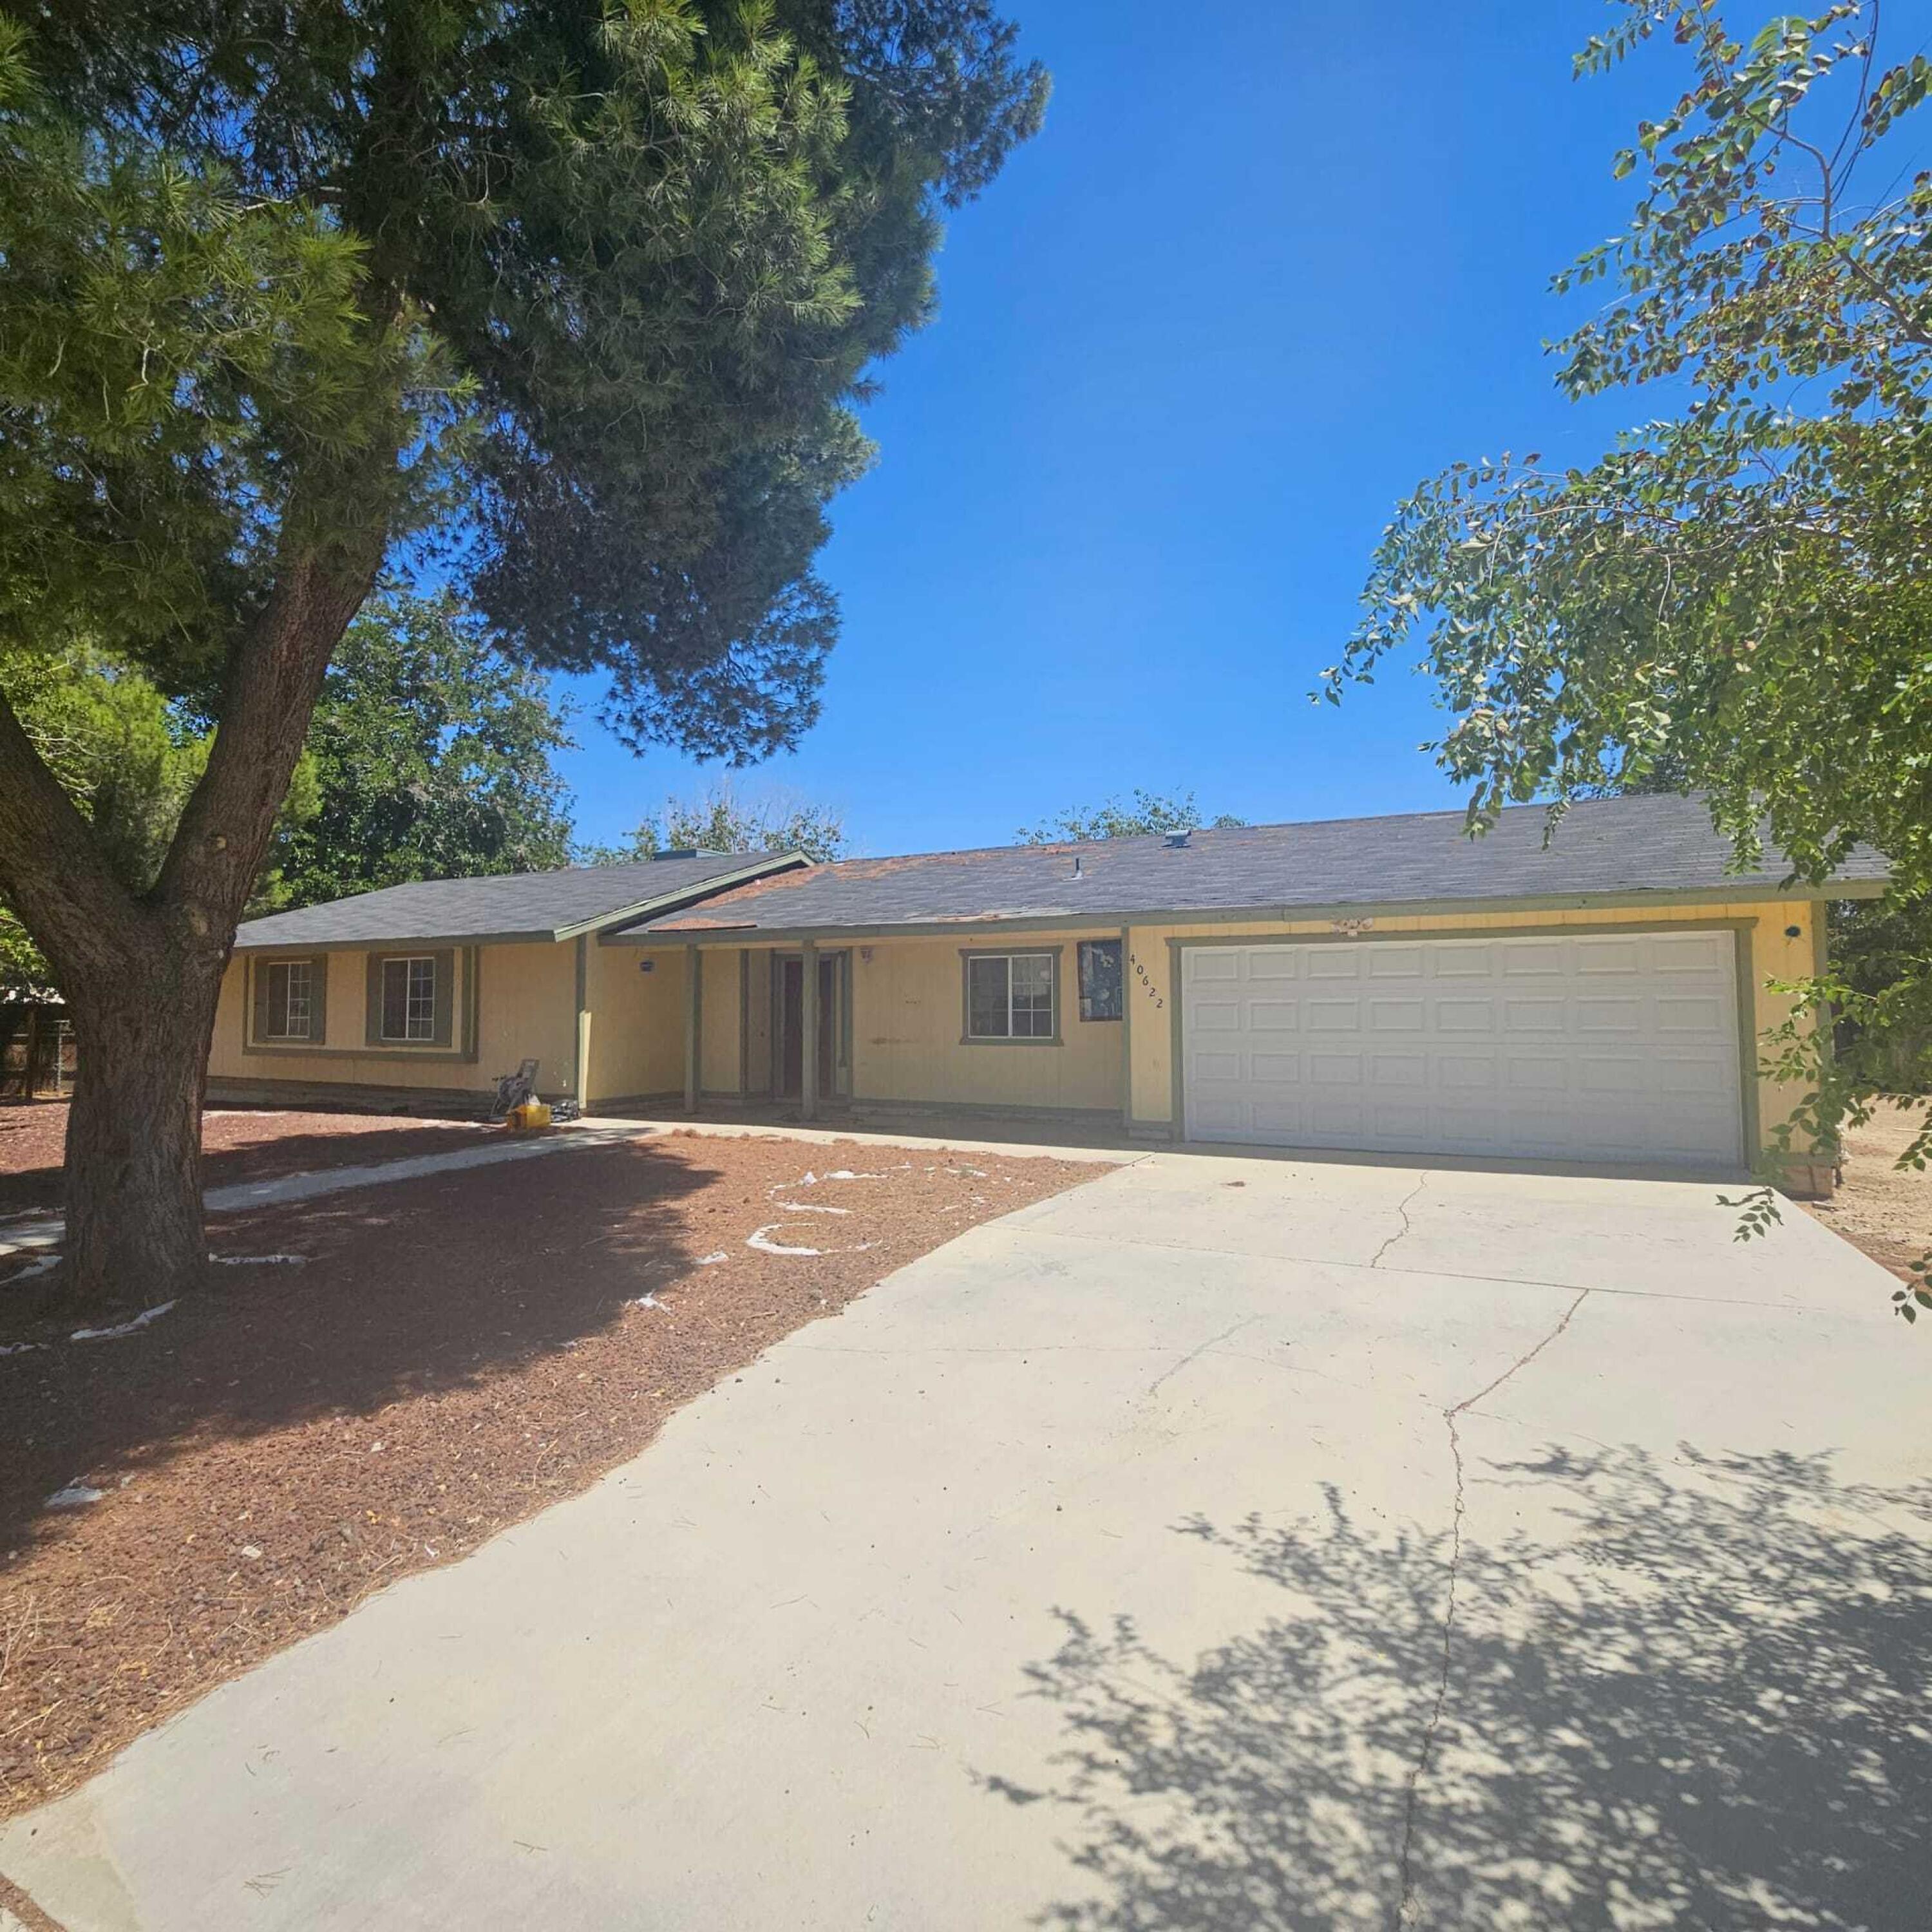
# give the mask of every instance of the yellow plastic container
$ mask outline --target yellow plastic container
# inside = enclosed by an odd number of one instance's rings
[[[506,1124],[512,1132],[532,1132],[549,1127],[551,1124],[551,1110],[548,1103],[533,1100],[512,1108],[506,1118]]]

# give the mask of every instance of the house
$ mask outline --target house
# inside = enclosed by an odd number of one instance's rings
[[[1137,1136],[1306,1148],[1743,1168],[1793,1099],[1759,1077],[1756,1036],[1788,1010],[1770,982],[1813,973],[1824,956],[1826,892],[1791,882],[1778,854],[1739,873],[1700,800],[1664,796],[1579,803],[1547,842],[1541,807],[1511,808],[1486,837],[1471,841],[1451,812],[814,864],[800,855],[678,854],[628,866],[407,885],[244,926],[223,993],[210,1082],[218,1096],[446,1106],[534,1055],[542,1089],[606,1112],[790,1102],[805,1119],[874,1107],[1039,1116]],[[1883,860],[1861,850],[1829,885],[1833,899],[1882,892]]]

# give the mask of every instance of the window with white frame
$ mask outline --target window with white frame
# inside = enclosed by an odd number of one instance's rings
[[[311,1037],[314,1006],[313,968],[310,960],[271,962],[264,965],[265,992],[262,1030],[263,1038],[274,1040],[308,1040]]]
[[[1055,1005],[1056,958],[1052,952],[976,953],[967,954],[965,963],[966,1035],[970,1040],[1052,1040],[1057,1034]]]
[[[389,958],[382,962],[381,990],[381,1038],[387,1042],[430,1042],[436,1037],[436,964],[433,955]]]

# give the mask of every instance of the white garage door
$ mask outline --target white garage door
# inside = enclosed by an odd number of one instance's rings
[[[1694,1164],[1739,1162],[1742,1143],[1734,940],[1728,931],[1404,942],[1398,940],[1196,946],[1183,952],[1184,1130],[1191,1139],[1318,1148]]]

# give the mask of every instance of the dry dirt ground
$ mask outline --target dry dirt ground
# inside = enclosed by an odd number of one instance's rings
[[[212,1187],[332,1167],[437,1153],[475,1144],[494,1131],[476,1121],[412,1120],[393,1115],[214,1109],[204,1116],[203,1183]],[[45,1099],[0,1104],[0,1215],[60,1209],[67,1102]]]
[[[1927,1102],[1922,1100],[1884,1106],[1864,1126],[1846,1132],[1843,1182],[1832,1202],[1810,1204],[1816,1217],[1903,1278],[1910,1278],[1912,1264],[1932,1250],[1932,1171],[1900,1170],[1894,1165],[1924,1118]]]
[[[276,1649],[338,1620],[368,1593],[413,1570],[457,1559],[500,1529],[580,1489],[646,1444],[668,1414],[806,1322],[832,1315],[886,1275],[965,1228],[1094,1177],[1093,1166],[1045,1159],[678,1134],[376,1186],[217,1220],[212,1246],[223,1256],[302,1256],[214,1268],[212,1287],[127,1335],[82,1342],[0,1306],[0,1814],[28,1805],[76,1782],[142,1730]],[[77,1486],[100,1498],[50,1508],[55,1492]],[[292,1141],[305,1144],[314,1120],[284,1115]],[[343,1138],[362,1160],[369,1144],[352,1126]]]

